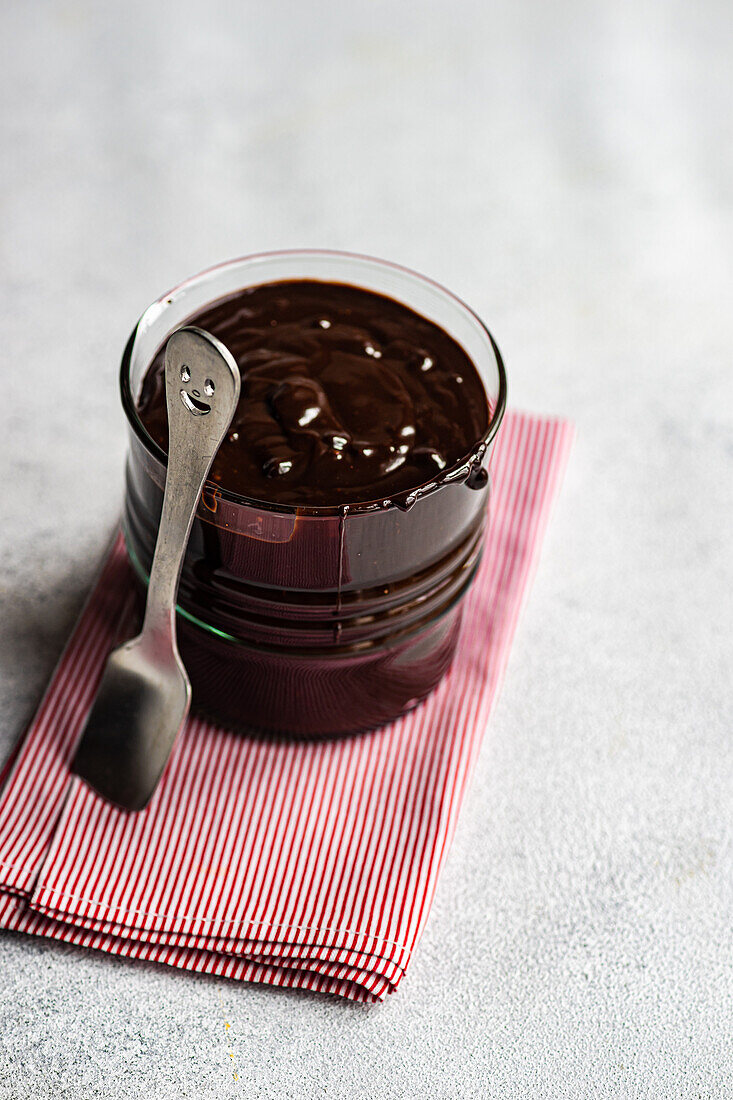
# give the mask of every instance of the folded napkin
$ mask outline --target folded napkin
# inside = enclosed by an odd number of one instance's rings
[[[457,655],[447,679],[419,708],[388,726],[367,734],[324,742],[276,742],[232,734],[196,716],[188,720],[155,796],[145,811],[130,815],[107,804],[70,773],[70,762],[109,650],[134,629],[131,576],[121,539],[117,540],[9,773],[0,800],[0,926],[119,954],[238,979],[331,992],[362,1002],[381,1001],[401,980],[425,923],[468,779],[506,663],[517,620],[572,441],[572,428],[562,421],[510,413],[500,431],[492,463],[491,519],[483,560],[467,601]]]

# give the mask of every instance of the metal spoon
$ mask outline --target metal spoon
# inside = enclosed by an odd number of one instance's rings
[[[169,431],[168,466],[161,517],[150,576],[143,627],[139,636],[111,652],[74,761],[74,771],[101,795],[125,810],[139,810],[149,803],[190,708],[191,686],[177,648],[175,618],[176,597],[183,558],[202,487],[238,403],[241,373],[228,349],[209,333],[191,326],[176,331],[168,341],[165,358],[165,378]]]

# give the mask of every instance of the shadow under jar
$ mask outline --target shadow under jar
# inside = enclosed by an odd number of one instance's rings
[[[146,429],[139,409],[145,379],[170,334],[245,289],[308,282],[360,288],[408,308],[453,338],[476,369],[486,403],[483,426],[458,460],[408,486],[386,479],[376,500],[344,487],[320,500],[318,488],[286,502],[244,495],[216,480],[216,464],[202,494],[183,565],[178,596],[177,627],[180,651],[192,683],[194,708],[228,726],[311,738],[360,731],[389,722],[413,707],[436,687],[450,665],[457,641],[463,601],[481,559],[489,493],[487,464],[506,401],[506,380],[499,351],[483,323],[467,306],[439,285],[397,265],[357,255],[320,251],[294,251],[257,255],[217,266],[188,280],[147,308],[131,336],[122,359],[121,388],[130,437],[123,530],[128,554],[144,596],[157,533],[165,480],[165,443]],[[231,346],[232,340],[212,326],[210,330]]]

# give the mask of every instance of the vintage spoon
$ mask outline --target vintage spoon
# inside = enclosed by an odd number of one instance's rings
[[[169,431],[168,466],[161,517],[150,576],[144,620],[140,635],[111,652],[73,764],[75,772],[101,795],[125,810],[139,810],[149,803],[190,707],[191,685],[177,648],[175,617],[176,597],[183,558],[203,484],[236,408],[240,389],[240,374],[235,360],[223,344],[202,329],[187,327],[176,331],[168,340],[165,357],[165,378]]]

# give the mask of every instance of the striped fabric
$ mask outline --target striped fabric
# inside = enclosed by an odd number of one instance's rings
[[[399,984],[424,926],[466,786],[505,667],[518,616],[571,445],[573,431],[566,422],[514,414],[507,416],[494,452],[492,514],[484,559],[468,599],[457,659],[445,681],[422,706],[390,726],[358,737],[321,743],[270,742],[230,734],[200,718],[189,719],[152,803],[140,814],[126,814],[103,802],[69,771],[69,763],[109,649],[130,629],[133,615],[129,569],[120,539],[115,545],[10,772],[0,800],[0,926],[111,952],[244,980],[330,992],[362,1002],[380,1001]]]

